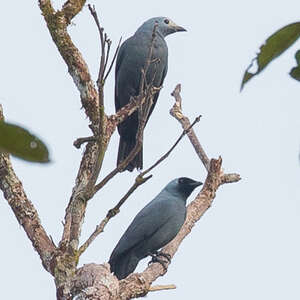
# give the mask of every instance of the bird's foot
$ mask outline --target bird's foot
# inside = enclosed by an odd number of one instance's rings
[[[150,262],[149,261],[148,266],[153,263],[157,263],[156,262],[161,264],[165,271],[167,270],[166,263],[171,262],[171,255],[168,254],[161,251],[156,251],[148,254],[152,257],[152,258]],[[163,257],[167,259],[167,261],[160,258],[158,257]]]

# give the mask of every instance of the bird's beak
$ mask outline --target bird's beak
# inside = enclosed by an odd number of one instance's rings
[[[186,29],[180,26],[177,25],[173,27],[176,32],[184,31],[188,31]]]
[[[186,29],[182,27],[177,25],[176,23],[171,20],[168,21],[170,21],[169,24],[169,28],[174,32],[187,31]]]
[[[195,181],[192,183],[190,183],[191,186],[195,188],[198,186],[203,185],[203,183],[201,182]]]

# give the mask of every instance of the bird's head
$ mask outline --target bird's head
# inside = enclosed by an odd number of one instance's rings
[[[172,181],[167,185],[167,189],[168,191],[178,193],[182,195],[186,198],[190,197],[189,196],[193,191],[196,187],[201,185],[204,183],[185,177],[182,177],[175,179]]]
[[[157,23],[157,32],[164,37],[175,32],[186,31],[183,27],[179,26],[173,22],[170,18],[164,17],[156,17],[148,20],[144,23],[142,25],[138,30],[139,31],[149,31],[150,29],[152,32],[154,27]]]

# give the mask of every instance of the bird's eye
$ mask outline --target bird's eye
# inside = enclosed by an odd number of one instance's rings
[[[167,19],[165,19],[164,22],[165,24],[169,24],[170,21]]]
[[[184,178],[179,178],[178,183],[179,181],[179,185],[180,184],[184,183]]]

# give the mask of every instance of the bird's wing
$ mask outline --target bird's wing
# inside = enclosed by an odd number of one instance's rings
[[[157,102],[158,96],[159,96],[159,92],[158,92],[154,95],[153,100],[153,104],[150,109],[149,112],[147,120],[148,123],[149,118],[152,113]],[[164,69],[162,74],[161,81],[158,87],[161,87],[162,86],[167,73],[168,68],[168,64],[167,63]]]
[[[112,253],[112,257],[121,255],[125,253],[137,245],[151,236],[160,228],[171,218],[173,214],[172,210],[172,206],[169,201],[152,201],[145,207],[141,210],[131,223],[126,231],[123,235]],[[162,211],[164,212],[162,215]]]
[[[125,51],[124,53],[125,49],[124,45],[123,43],[119,50],[116,62],[115,73],[115,107],[117,112],[121,107],[120,106],[120,101],[118,100],[117,87],[117,83],[118,77],[117,79],[118,73],[118,72],[122,63],[124,57]]]

